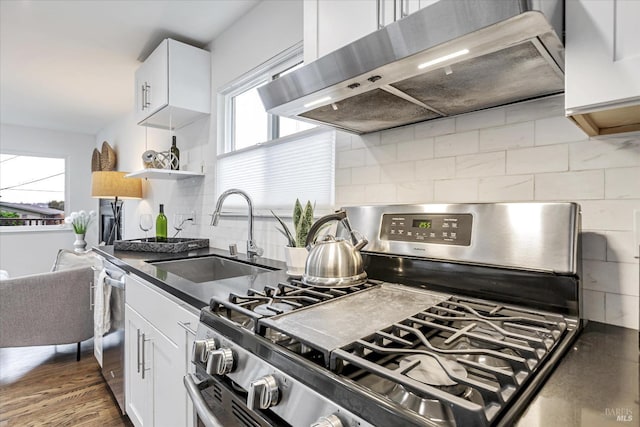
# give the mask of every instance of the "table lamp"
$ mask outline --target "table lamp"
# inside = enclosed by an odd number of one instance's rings
[[[106,244],[111,245],[116,240],[121,240],[121,219],[122,201],[118,199],[142,199],[142,183],[140,178],[126,178],[125,175],[129,172],[109,171],[97,171],[92,173],[91,196],[95,198],[114,198],[115,200],[111,203],[114,219],[114,225],[111,230]]]

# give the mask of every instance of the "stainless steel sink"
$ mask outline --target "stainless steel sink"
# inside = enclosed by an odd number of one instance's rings
[[[216,256],[206,256],[208,257],[191,258],[174,260],[150,262],[160,270],[168,272],[196,283],[208,282],[235,277],[252,275],[272,271],[271,269],[254,265],[244,263]]]

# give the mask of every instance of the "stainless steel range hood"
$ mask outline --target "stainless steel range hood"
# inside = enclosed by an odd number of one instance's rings
[[[483,109],[564,92],[564,47],[559,37],[563,34],[564,5],[562,0],[442,0],[321,58],[258,89],[266,110],[270,113],[328,125],[347,131],[362,134],[419,122]]]

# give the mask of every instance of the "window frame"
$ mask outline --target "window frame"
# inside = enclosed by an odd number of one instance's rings
[[[234,128],[235,120],[234,98],[239,95],[252,89],[263,83],[271,81],[289,69],[303,62],[303,45],[301,41],[291,47],[224,86],[218,93],[218,121],[219,125],[218,138],[218,155],[227,155],[239,150],[244,150],[253,146],[235,148],[235,142]],[[258,142],[254,145],[260,145],[279,140],[279,116],[267,113],[267,140]]]

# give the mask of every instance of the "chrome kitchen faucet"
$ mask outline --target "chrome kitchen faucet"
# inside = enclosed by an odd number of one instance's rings
[[[215,209],[212,215],[211,225],[214,226],[218,225],[221,211],[224,200],[230,195],[235,194],[242,196],[248,202],[248,227],[247,254],[248,257],[256,256],[261,256],[263,253],[263,249],[258,247],[253,240],[253,207],[251,197],[245,192],[238,189],[230,189],[223,192],[218,198]]]

